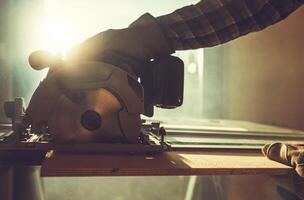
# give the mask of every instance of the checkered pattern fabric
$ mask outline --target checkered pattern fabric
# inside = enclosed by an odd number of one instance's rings
[[[158,17],[157,19],[162,27],[167,38],[172,47],[177,50],[195,49],[205,47],[209,47],[224,43],[251,32],[259,31],[286,18],[291,13],[301,6],[304,2],[304,0],[203,0],[195,5],[187,6],[177,10],[170,14]]]

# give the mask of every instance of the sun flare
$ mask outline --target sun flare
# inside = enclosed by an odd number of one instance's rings
[[[64,56],[67,50],[72,47],[75,42],[73,42],[73,35],[71,29],[69,28],[69,24],[67,24],[61,17],[61,19],[54,16],[48,16],[45,18],[44,27],[44,49],[49,51],[53,53],[59,53],[63,55]]]

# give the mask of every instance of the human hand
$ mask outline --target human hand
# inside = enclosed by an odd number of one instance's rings
[[[173,53],[173,50],[169,46],[167,41],[154,17],[149,14],[145,14],[134,22],[127,28],[123,29],[116,29],[118,30],[111,29],[100,33],[86,40],[80,44],[75,46],[68,52],[67,57],[68,60],[100,60],[104,61],[105,57],[105,52],[113,52],[117,54],[121,55],[125,57],[129,57],[140,62],[144,62],[148,61],[153,58],[155,58]]]
[[[273,143],[271,144],[267,144],[263,147],[262,151],[265,156],[271,160],[273,160],[293,167],[298,174],[299,176],[304,177],[304,144],[291,144],[277,143]]]

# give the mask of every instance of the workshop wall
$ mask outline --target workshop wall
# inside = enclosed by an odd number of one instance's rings
[[[224,108],[224,118],[246,120],[290,127],[304,130],[304,36],[304,28],[303,24],[304,14],[304,8],[302,7],[285,20],[259,33],[253,33],[224,45],[224,90],[223,100]]]

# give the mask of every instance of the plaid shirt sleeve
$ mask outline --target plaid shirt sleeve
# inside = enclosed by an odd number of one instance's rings
[[[187,6],[177,10],[170,14],[158,17],[157,19],[162,27],[170,45],[176,50],[195,49],[205,47],[209,47],[224,43],[251,32],[259,31],[271,25],[284,19],[303,4],[304,0],[202,0],[195,5]]]

